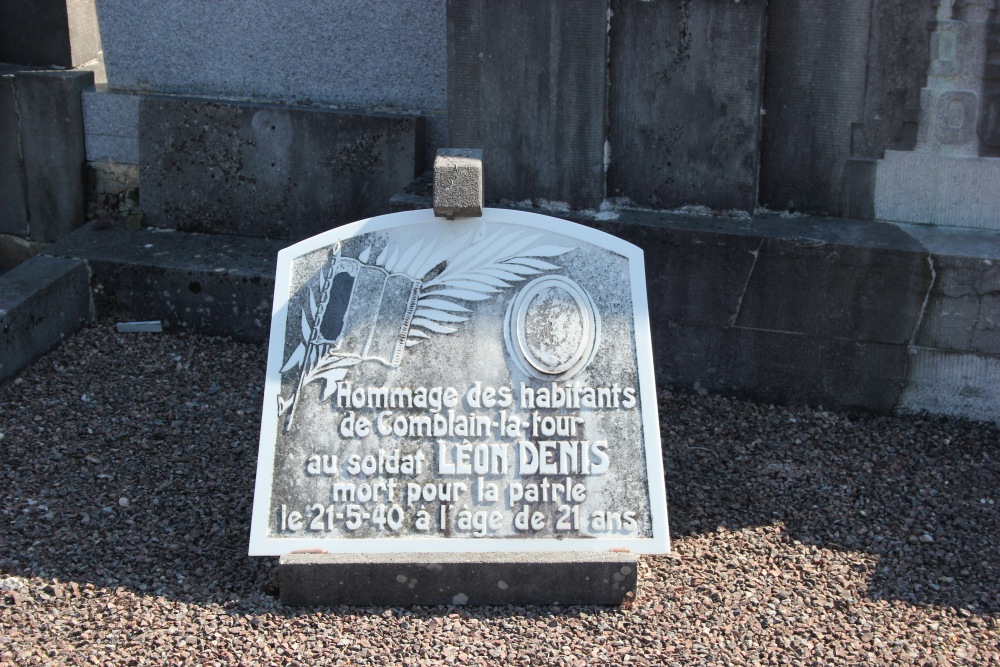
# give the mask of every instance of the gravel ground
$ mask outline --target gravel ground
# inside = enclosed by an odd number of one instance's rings
[[[119,335],[104,323],[86,330],[0,388],[0,664],[193,665],[322,664],[837,664],[1000,665],[1000,433],[995,426],[937,419],[875,417],[661,392],[662,428],[674,548],[672,556],[643,558],[637,599],[625,608],[576,607],[286,608],[274,599],[275,560],[246,557],[265,354],[263,348],[218,339],[154,334]]]

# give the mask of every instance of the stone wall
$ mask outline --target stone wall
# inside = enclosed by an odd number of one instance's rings
[[[607,200],[656,210],[693,206],[752,212],[756,207],[833,215],[872,215],[873,166],[886,149],[909,150],[914,144],[920,92],[927,68],[931,6],[900,0],[851,1],[835,5],[777,1],[610,0],[583,8],[559,3],[488,0],[422,0],[416,3],[315,2],[280,6],[265,1],[204,3],[188,0],[143,3],[97,0],[105,38],[109,94],[88,97],[88,158],[137,161],[137,93],[162,93],[420,114],[426,118],[425,157],[444,144],[485,148],[488,199],[596,209]]]
[[[840,216],[871,211],[872,164],[887,149],[913,148],[920,93],[926,71],[931,7],[898,0],[852,0],[836,4],[713,0],[611,1],[583,12],[551,3],[527,3],[511,13],[500,0],[450,0],[448,7],[449,45],[449,120],[451,144],[483,146],[488,162],[487,195],[493,200],[556,202],[575,208],[598,208],[606,198],[625,205],[667,210],[688,206],[752,212],[756,207]],[[596,26],[607,9],[608,47]],[[604,174],[597,163],[602,136]]]

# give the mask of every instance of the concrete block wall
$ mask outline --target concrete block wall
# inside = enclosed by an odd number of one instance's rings
[[[571,11],[559,3],[521,3],[514,12],[501,0],[448,0],[449,143],[484,147],[488,200],[562,202],[573,208],[597,208],[606,198],[637,207],[668,210],[690,205],[751,213],[757,207],[838,216],[872,214],[873,166],[856,159],[876,160],[888,149],[913,148],[920,90],[926,72],[930,7],[900,0],[852,0],[838,4],[756,1],[614,0]],[[600,14],[607,9],[607,41],[599,33]],[[602,134],[604,173],[597,167]],[[606,69],[606,91],[601,87],[602,69]]]
[[[750,397],[765,401],[881,412],[927,412],[1000,422],[1000,326],[995,316],[1000,307],[1000,232],[808,217],[761,216],[750,222],[729,217],[697,217],[650,211],[628,211],[612,222],[568,211],[564,216],[624,238],[644,248],[655,368],[659,386]],[[132,233],[115,224],[107,230],[84,227],[45,251],[55,257],[84,260],[91,273],[97,314],[127,320],[161,319],[169,330],[197,331],[265,343],[278,241],[246,237],[174,233],[145,229]]]
[[[720,217],[698,219],[664,213],[633,211],[612,222],[577,219],[631,241],[644,248],[657,379],[662,386],[745,396],[768,401],[889,412],[944,414],[1000,422],[1000,261],[1000,232],[808,217],[757,216],[751,223]]]

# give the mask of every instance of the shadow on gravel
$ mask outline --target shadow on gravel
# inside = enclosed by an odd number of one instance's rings
[[[271,583],[275,560],[246,557],[255,471],[264,350],[211,339],[192,346],[182,335],[134,339],[91,329],[68,342],[0,390],[0,575],[37,576],[83,586],[120,587],[197,603],[221,604],[233,613],[259,611]],[[981,612],[1000,612],[1000,435],[995,427],[952,421],[862,417],[805,409],[776,408],[733,399],[661,394],[662,430],[673,536],[680,537],[725,526],[731,529],[782,522],[790,538],[827,547],[870,552],[880,557],[869,595],[921,604],[939,604]]]
[[[873,599],[896,599],[915,604],[944,605],[980,613],[1000,611],[1000,429],[990,425],[941,419],[859,416],[808,409],[776,407],[716,397],[662,394],[659,398],[672,537],[679,537],[724,526],[730,530],[780,521],[790,539],[827,548],[869,552],[880,559],[868,590]]]

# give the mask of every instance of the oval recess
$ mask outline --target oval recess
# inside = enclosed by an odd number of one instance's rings
[[[600,316],[590,295],[575,281],[560,275],[550,275],[537,278],[524,286],[509,303],[505,317],[504,333],[505,343],[511,358],[525,374],[541,379],[564,379],[574,376],[589,364],[600,342]]]

